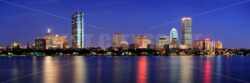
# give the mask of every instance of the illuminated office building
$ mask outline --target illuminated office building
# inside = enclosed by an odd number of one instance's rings
[[[216,49],[222,49],[223,47],[223,43],[221,41],[217,41],[216,44]]]
[[[148,45],[152,43],[151,42],[147,36],[143,35],[136,35],[135,39],[134,40],[135,43],[138,48],[148,48]]]
[[[215,50],[215,42],[208,39],[205,39],[205,51],[209,54],[214,54]]]
[[[38,49],[46,49],[46,40],[43,38],[37,38],[35,41],[35,48]]]
[[[182,37],[181,44],[186,46],[188,48],[192,48],[192,19],[189,17],[185,17],[183,18],[182,19],[182,36],[181,34]]]
[[[35,48],[38,49],[49,49],[54,48],[52,49],[58,48],[62,49],[65,48],[69,48],[69,41],[67,37],[68,36],[53,35],[51,29],[48,29],[48,31],[44,36],[39,38],[39,36],[35,41]]]
[[[210,38],[206,38],[203,40],[195,40],[194,46],[196,50],[197,49],[198,49],[208,54],[214,54],[216,46],[215,42],[209,39]]]
[[[84,15],[81,11],[80,13],[75,12],[72,16],[72,48],[84,48],[84,28],[85,30],[84,25]]]
[[[178,33],[176,29],[177,28],[172,28],[170,32],[170,41],[172,41],[172,39],[177,39],[178,41]]]
[[[174,28],[172,28],[170,32],[170,43],[169,48],[178,48],[178,33],[176,29]]]
[[[169,48],[178,48],[178,39],[177,38],[173,38],[170,43]]]
[[[123,39],[123,35],[120,33],[116,33],[114,34],[113,35],[113,46],[114,48],[118,48],[122,47]]]
[[[205,49],[204,45],[205,47],[204,42],[204,40],[195,40],[194,44],[194,48],[201,50],[204,50]]]
[[[160,49],[167,48],[169,46],[170,42],[170,37],[168,36],[161,36],[158,41],[157,44],[157,48]]]

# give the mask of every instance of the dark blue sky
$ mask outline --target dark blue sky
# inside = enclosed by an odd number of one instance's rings
[[[196,38],[202,34],[215,40],[221,40],[226,48],[250,48],[250,37],[249,39],[250,31],[250,0],[4,0],[0,0],[0,34],[0,45],[7,45],[14,41],[31,42],[37,37],[43,35],[48,27],[52,27],[54,33],[56,33],[70,36],[71,32],[71,14],[75,11],[83,11],[85,14],[86,27],[86,34],[93,34],[95,38],[92,41],[98,38],[100,34],[111,34],[115,32],[120,32],[126,34],[153,34],[151,35],[164,34],[169,35],[170,29],[175,26],[180,33],[181,24],[180,19],[184,16],[193,16],[193,33]],[[154,43],[156,39],[152,39]]]

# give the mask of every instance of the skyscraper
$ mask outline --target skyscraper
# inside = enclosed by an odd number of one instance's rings
[[[177,28],[172,28],[170,32],[170,41],[172,41],[172,39],[177,39],[178,41],[178,33],[176,29]]]
[[[192,19],[189,17],[185,17],[183,18],[182,19],[182,39],[181,44],[184,45],[188,48],[192,48]]]
[[[170,32],[170,46],[168,47],[173,48],[178,48],[178,33],[176,29],[174,28],[172,28]]]
[[[124,36],[120,33],[114,33],[113,36],[113,46],[114,48],[118,48],[122,47],[123,37]]]
[[[75,12],[72,16],[72,48],[84,48],[84,15],[81,11],[80,13]]]

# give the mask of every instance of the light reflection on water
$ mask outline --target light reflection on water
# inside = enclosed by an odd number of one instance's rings
[[[140,56],[138,61],[137,76],[137,83],[147,83],[148,75],[148,64],[147,57],[143,56],[141,58]]]
[[[179,83],[193,83],[192,80],[193,80],[192,76],[193,74],[193,70],[192,72],[193,68],[193,64],[192,60],[193,62],[192,58],[194,57],[180,57],[180,61],[179,59],[180,63],[180,80],[181,82]]]
[[[73,60],[74,70],[72,71],[74,71],[73,75],[74,74],[73,76],[74,80],[73,78],[74,83],[88,83],[86,76],[87,74],[87,66],[85,61],[85,57],[74,57]]]
[[[160,57],[159,56],[155,57],[151,56],[151,57],[144,56],[136,57],[85,57],[81,56],[63,57],[57,57],[47,56],[45,57],[14,57],[8,58],[4,57],[0,57],[0,82],[33,83],[226,83],[235,83],[246,82],[250,81],[250,79],[248,79],[250,67],[248,66],[250,59],[249,57],[241,58],[243,57],[220,57],[222,56],[214,57],[208,57],[184,56],[180,57],[176,56]]]
[[[58,67],[60,66],[58,62],[58,59],[56,59],[53,57],[47,56],[49,57],[45,57],[44,60],[43,71],[44,69],[43,74],[43,79],[44,83],[58,83],[60,82],[59,79],[61,72],[60,74],[61,69]]]
[[[212,67],[211,64],[211,63],[209,59],[206,59],[204,65],[204,82],[202,83],[211,83],[211,76],[212,68],[210,67]]]

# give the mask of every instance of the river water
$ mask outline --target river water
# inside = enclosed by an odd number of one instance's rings
[[[107,56],[42,56],[38,57],[24,56],[16,56],[14,57],[0,57],[0,82],[3,83],[246,83],[250,82],[250,56],[126,56],[113,56],[115,57]]]

